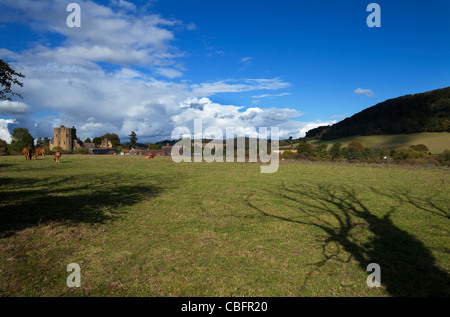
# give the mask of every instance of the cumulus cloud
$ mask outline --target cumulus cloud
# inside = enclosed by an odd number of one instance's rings
[[[25,115],[30,111],[30,106],[24,103],[6,100],[2,101],[0,101],[0,115],[6,116]]]
[[[321,122],[315,122],[313,123],[294,120],[303,114],[293,109],[269,108],[265,109],[254,107],[246,109],[240,106],[230,105],[224,105],[214,102],[206,97],[202,98],[191,98],[181,103],[180,106],[184,111],[172,117],[173,126],[178,127],[187,127],[193,133],[195,119],[201,119],[203,124],[203,129],[213,128],[217,128],[225,131],[229,128],[234,128],[238,136],[258,136],[258,134],[247,134],[252,131],[257,131],[261,127],[278,127],[280,130],[280,138],[287,138],[292,135],[297,138],[305,135],[306,132],[311,129],[327,123]]]
[[[12,119],[0,119],[0,139],[4,140],[8,143],[12,142],[11,141],[11,135],[8,128],[8,125],[14,123],[14,120]]]
[[[263,109],[255,106],[247,109],[241,106],[219,104],[210,99],[216,93],[238,93],[254,91],[273,91],[290,87],[290,83],[279,78],[254,78],[232,79],[193,84],[188,81],[174,82],[173,79],[183,76],[183,69],[177,59],[185,55],[170,44],[174,37],[173,27],[185,25],[181,21],[163,18],[159,15],[132,14],[134,7],[127,1],[116,0],[112,9],[90,1],[78,1],[83,11],[82,29],[68,28],[65,24],[65,2],[55,0],[43,1],[24,0],[20,1],[4,0],[1,4],[11,7],[24,15],[15,22],[25,21],[34,25],[37,31],[57,33],[65,37],[62,42],[52,47],[36,44],[29,49],[19,52],[0,49],[0,56],[14,57],[13,68],[27,76],[23,80],[24,88],[17,88],[27,102],[1,102],[0,114],[10,118],[0,120],[0,137],[10,142],[10,134],[15,127],[26,127],[35,138],[53,136],[53,128],[62,124],[76,127],[78,136],[83,139],[102,135],[106,133],[116,133],[126,142],[131,131],[135,131],[140,141],[158,141],[169,138],[173,129],[180,126],[193,127],[194,119],[202,119],[205,127],[216,127],[222,129],[234,126],[242,132],[251,131],[251,127],[264,127],[279,126],[281,137],[301,137],[306,131],[325,123],[297,121],[301,113],[293,109],[267,108]],[[46,118],[33,118],[31,113],[51,113]],[[111,68],[102,68],[98,63],[109,63]],[[265,93],[265,97],[278,95]]]
[[[368,89],[357,88],[354,92],[354,95],[366,95],[368,97],[374,97],[375,95],[375,94],[372,90]]]
[[[11,0],[3,0],[2,4],[14,9],[22,15],[14,22],[32,24],[37,31],[57,33],[66,37],[64,45],[52,48],[39,46],[29,52],[29,58],[36,57],[28,60],[33,63],[39,60],[56,61],[61,64],[78,65],[85,65],[90,63],[103,62],[115,63],[123,66],[138,65],[147,67],[172,65],[176,57],[181,54],[168,45],[174,38],[174,32],[167,27],[182,25],[181,21],[170,19],[164,19],[158,14],[139,16],[126,12],[133,8],[134,4],[126,1],[113,1],[118,7],[130,9],[123,11],[116,11],[111,8],[89,1],[77,1],[82,9],[82,28],[69,28],[66,24],[66,2],[55,0],[41,1],[23,0],[19,1]]]

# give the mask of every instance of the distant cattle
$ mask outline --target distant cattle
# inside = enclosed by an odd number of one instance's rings
[[[23,153],[26,159],[27,160],[31,160],[32,158],[32,149],[28,147],[26,147],[23,149]]]
[[[62,152],[58,151],[54,154],[54,161],[57,163],[61,162],[60,161],[61,153]]]
[[[158,154],[155,153],[145,156],[146,159],[153,158],[157,156],[157,155]]]
[[[35,153],[35,157],[36,159],[40,156],[42,156],[45,160],[45,148],[38,148]]]

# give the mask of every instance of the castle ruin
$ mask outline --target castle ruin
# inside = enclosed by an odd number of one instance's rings
[[[82,142],[77,138],[76,134],[76,130],[74,126],[71,128],[66,127],[62,125],[58,128],[54,128],[54,137],[50,140],[49,145],[51,151],[57,147],[61,147],[63,151],[71,152],[77,150],[81,148]]]

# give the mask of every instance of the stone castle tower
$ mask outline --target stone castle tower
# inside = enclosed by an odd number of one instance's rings
[[[56,147],[61,147],[65,151],[73,151],[82,147],[76,135],[76,131],[75,127],[69,128],[62,125],[58,128],[54,128],[54,137],[50,140],[49,145],[51,151]]]

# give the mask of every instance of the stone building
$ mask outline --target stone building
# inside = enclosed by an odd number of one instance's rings
[[[66,127],[62,125],[58,128],[54,128],[54,137],[50,139],[49,146],[51,151],[56,147],[61,147],[63,151],[68,151],[68,152],[77,150],[81,148],[82,143],[76,135],[76,130],[74,126],[71,128]]]
[[[113,148],[111,140],[107,139],[108,138],[103,138],[101,144],[100,143],[100,148],[107,149],[111,149]]]

